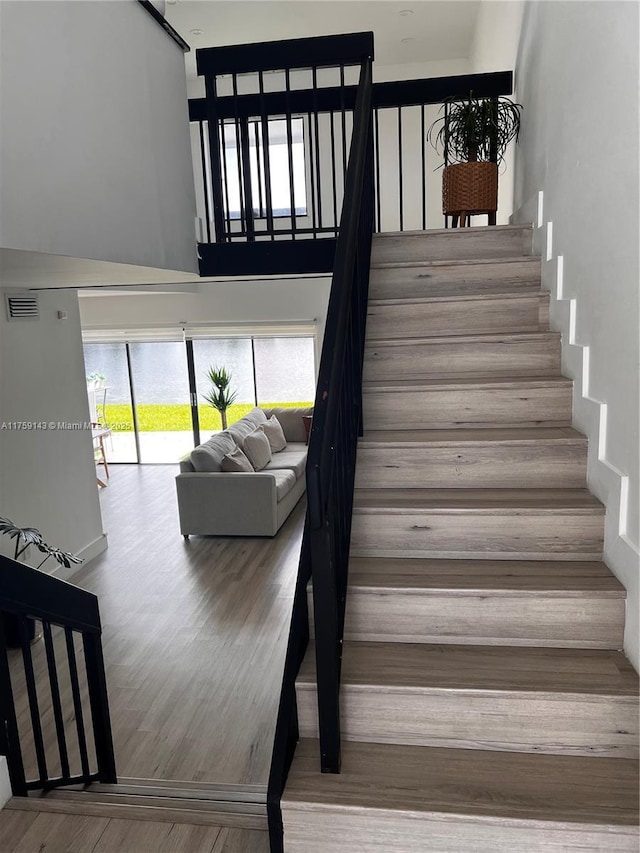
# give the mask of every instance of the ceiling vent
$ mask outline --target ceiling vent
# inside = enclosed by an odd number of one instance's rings
[[[25,320],[39,320],[39,311],[38,296],[28,291],[19,291],[17,292],[10,292],[5,294],[7,317],[8,321]]]

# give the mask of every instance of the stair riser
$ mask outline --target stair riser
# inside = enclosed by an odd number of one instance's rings
[[[444,260],[467,260],[502,258],[513,258],[532,254],[532,230],[528,228],[524,229],[513,229],[485,229],[437,231],[428,233],[376,236],[373,240],[371,259],[372,266],[382,263],[405,263]]]
[[[524,559],[599,560],[602,556],[604,514],[568,513],[539,513],[527,510],[509,513],[498,510],[480,513],[462,509],[448,512],[413,511],[409,514],[379,511],[373,512],[356,509],[353,516],[351,542],[351,556],[394,556],[451,558],[471,556],[475,559]]]
[[[563,427],[571,424],[572,391],[570,383],[559,383],[551,386],[533,387],[473,387],[458,389],[441,389],[365,390],[363,397],[363,417],[366,430],[423,429],[466,427],[490,427],[516,425],[525,426],[545,425]]]
[[[516,290],[534,290],[540,288],[541,263],[539,258],[530,258],[514,261],[457,265],[440,264],[430,267],[419,266],[407,267],[372,268],[370,274],[369,295],[371,299],[418,298],[451,294],[467,295],[487,293],[512,292]]]
[[[492,443],[470,446],[465,443],[443,447],[359,447],[357,457],[356,488],[584,488],[586,484],[586,443],[545,444],[533,441],[526,444],[504,445]]]
[[[482,333],[534,332],[547,330],[549,326],[549,294],[531,294],[513,298],[488,298],[398,303],[371,303],[368,308],[366,333],[368,341],[430,337]]]
[[[633,699],[577,697],[563,700],[553,695],[547,697],[536,694],[505,695],[499,691],[481,696],[474,692],[450,690],[418,690],[404,692],[369,688],[357,688],[343,684],[341,691],[341,733],[347,740],[456,748],[636,759],[639,753],[638,742],[637,707]],[[306,685],[296,689],[300,736],[318,738],[316,690]]]
[[[386,345],[369,344],[365,350],[364,381],[403,379],[413,376],[428,375],[435,378],[470,376],[490,377],[549,376],[560,374],[560,337],[555,335],[540,335],[537,339],[513,340],[506,339],[490,341],[473,340],[455,341],[435,340],[425,343]]]
[[[345,635],[347,641],[455,644],[563,648],[604,649],[622,649],[625,611],[624,599],[600,596],[546,596],[533,591],[525,595],[509,596],[487,592],[480,594],[447,594],[442,592],[362,591],[351,588],[348,593]],[[309,612],[313,617],[313,601],[309,594]]]
[[[564,853],[572,850],[595,853],[638,853],[638,832],[632,827],[621,829],[613,826],[588,823],[582,825],[537,821],[488,819],[476,820],[442,812],[432,818],[412,812],[372,809],[295,806],[284,801],[282,809],[286,853],[407,853],[516,853],[548,853],[552,850]]]

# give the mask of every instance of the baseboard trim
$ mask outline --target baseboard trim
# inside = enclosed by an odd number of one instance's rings
[[[49,573],[57,578],[65,581],[70,579],[76,574],[83,569],[93,560],[107,549],[108,545],[107,534],[103,533],[98,537],[77,552],[77,556],[82,559],[82,563],[76,564],[72,564],[69,568],[59,565]]]

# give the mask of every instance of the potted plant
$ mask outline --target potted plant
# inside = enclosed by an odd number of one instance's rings
[[[233,403],[237,397],[237,391],[230,388],[231,380],[231,374],[223,367],[210,367],[207,373],[207,377],[211,384],[211,389],[208,394],[204,394],[203,397],[212,407],[220,413],[223,431],[227,429],[227,410]]]
[[[503,160],[507,147],[512,140],[518,139],[522,106],[505,97],[477,98],[471,91],[466,99],[455,98],[449,99],[443,105],[443,113],[431,126],[428,133],[428,139],[435,149],[444,156],[443,188],[443,213],[454,217],[454,227],[459,217],[461,228],[465,225],[469,216],[477,214],[489,214],[491,224],[495,224],[495,213],[497,209],[498,181],[498,166]]]
[[[32,546],[45,556],[34,568],[41,569],[45,562],[51,558],[68,569],[73,564],[78,564],[83,562],[82,558],[59,549],[46,543],[38,530],[30,527],[20,528],[7,518],[0,517],[0,535],[6,535],[15,540],[14,560],[26,559],[28,549]],[[10,648],[18,648],[21,644],[20,639],[19,618],[11,614],[5,614],[5,632],[7,644]],[[28,636],[31,643],[36,639],[35,620],[28,618]]]

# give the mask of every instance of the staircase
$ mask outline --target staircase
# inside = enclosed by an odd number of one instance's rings
[[[581,850],[637,851],[638,677],[621,652],[626,592],[602,562],[604,507],[586,490],[586,438],[571,428],[572,383],[560,375],[560,339],[548,325],[548,295],[540,290],[540,260],[531,256],[531,229],[512,226],[380,235],[374,237],[364,374],[364,434],[358,450],[341,694],[342,773],[320,775],[313,643],[306,654],[296,685],[301,736],[282,801],[286,853],[389,853]]]

